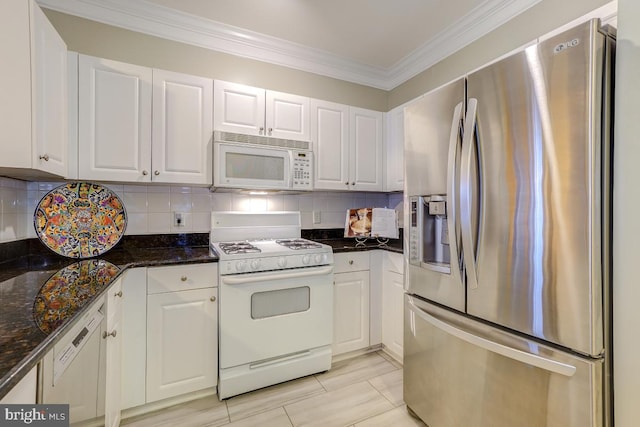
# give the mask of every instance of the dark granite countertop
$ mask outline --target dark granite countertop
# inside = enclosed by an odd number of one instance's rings
[[[50,251],[36,239],[31,239],[0,245],[0,399],[4,396],[54,345],[96,299],[103,295],[107,289],[127,268],[179,264],[216,262],[218,257],[209,250],[207,233],[185,235],[126,236],[116,247],[102,256],[83,261],[62,257]],[[42,296],[56,287],[63,288],[74,295],[73,304],[67,299],[59,311],[53,311],[55,320],[43,321],[42,310],[44,300]],[[82,285],[75,288],[71,279]],[[91,280],[91,286],[85,286]],[[51,314],[51,307],[46,307]]]
[[[403,253],[403,230],[400,229],[399,239],[388,239],[387,243],[382,245],[374,238],[367,239],[361,244],[357,242],[355,238],[344,238],[344,231],[341,227],[340,229],[328,229],[302,230],[302,237],[322,243],[331,246],[335,254],[336,253],[362,251],[374,250],[379,249],[397,253]]]

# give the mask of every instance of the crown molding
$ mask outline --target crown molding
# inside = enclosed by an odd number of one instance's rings
[[[310,47],[213,21],[144,1],[116,0],[37,0],[38,4],[46,8],[134,31],[242,57],[274,64],[385,90],[390,90],[491,31],[542,0],[487,0],[389,69],[374,67]]]

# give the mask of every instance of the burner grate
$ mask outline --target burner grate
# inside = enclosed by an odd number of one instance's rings
[[[303,239],[280,239],[275,241],[276,243],[283,246],[294,250],[311,249],[321,248],[322,246],[321,244],[313,242]]]
[[[261,250],[247,241],[242,241],[240,242],[225,242],[219,243],[220,249],[226,254],[236,254],[253,253],[257,253],[261,252]]]

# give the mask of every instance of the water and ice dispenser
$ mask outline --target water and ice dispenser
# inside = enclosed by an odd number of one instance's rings
[[[418,265],[444,273],[450,273],[450,260],[449,233],[447,219],[447,198],[443,195],[431,195],[427,196],[412,196],[409,200],[410,217],[409,256],[409,264]]]

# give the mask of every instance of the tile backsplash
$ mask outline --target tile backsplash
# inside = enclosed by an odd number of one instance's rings
[[[172,185],[134,185],[105,183],[105,185],[117,193],[123,201],[128,215],[127,235],[196,232],[208,232],[210,227],[210,212],[231,210],[240,211],[269,211],[292,210],[301,212],[303,229],[324,228],[339,228],[344,226],[346,209],[357,207],[377,207],[402,208],[402,194],[395,193],[345,192],[317,192],[297,194],[257,196],[226,192],[211,192],[208,188]],[[28,182],[7,178],[0,178],[0,242],[12,241],[35,237],[32,221],[35,208],[43,195],[64,182]],[[182,212],[185,225],[181,227],[173,226],[174,212]],[[313,211],[320,212],[320,222],[313,224]]]

